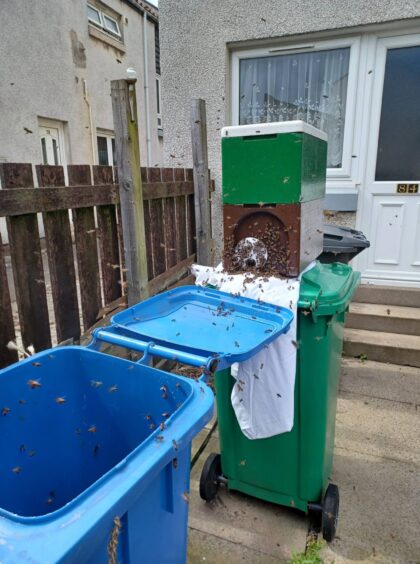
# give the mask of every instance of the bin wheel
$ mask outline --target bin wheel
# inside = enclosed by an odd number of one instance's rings
[[[221,459],[220,454],[211,453],[208,457],[203,467],[200,479],[199,492],[201,498],[207,502],[212,501],[216,496],[219,486],[219,478],[221,474]]]
[[[329,484],[325,493],[322,508],[322,515],[321,528],[323,537],[327,542],[331,542],[335,537],[337,525],[339,509],[339,492],[338,487],[334,484]]]

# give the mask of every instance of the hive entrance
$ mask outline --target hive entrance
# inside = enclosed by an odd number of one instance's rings
[[[267,261],[268,256],[268,252],[266,247],[262,241],[254,237],[246,237],[240,240],[235,246],[232,259],[233,265],[240,270],[259,269],[263,268]]]
[[[290,253],[288,232],[290,228],[286,227],[279,217],[268,211],[258,211],[237,207],[238,212],[241,216],[231,227],[225,241],[224,263],[227,270],[233,272],[240,272],[253,271],[266,274],[286,275]]]

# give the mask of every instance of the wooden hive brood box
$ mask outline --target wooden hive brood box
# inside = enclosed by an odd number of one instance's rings
[[[300,204],[253,206],[224,205],[223,209],[224,231],[224,268],[231,273],[255,270],[261,273],[291,277],[298,276],[301,271],[321,254],[323,247],[323,235],[322,231],[323,215],[323,200],[318,199]]]

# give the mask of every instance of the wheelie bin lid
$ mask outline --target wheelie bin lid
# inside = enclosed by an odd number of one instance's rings
[[[324,252],[338,253],[336,254],[347,252],[357,254],[370,246],[370,242],[366,238],[362,232],[351,228],[333,225],[324,224],[323,229],[323,240]]]
[[[299,309],[309,309],[314,317],[325,315],[332,315],[346,310],[359,283],[360,279],[360,273],[356,272],[348,265],[340,263],[324,264],[317,261],[317,265],[302,276],[300,290],[298,305]]]
[[[182,286],[153,297],[114,315],[111,320],[111,327],[115,342],[119,335],[142,344],[143,349],[153,346],[164,352],[166,357],[192,364],[210,366],[210,362],[218,361],[218,369],[246,360],[289,329],[294,315],[291,310],[213,289],[190,286]]]

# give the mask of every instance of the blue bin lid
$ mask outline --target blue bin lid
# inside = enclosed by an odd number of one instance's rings
[[[191,286],[182,286],[153,297],[121,312],[111,318],[112,329],[133,339],[151,342],[173,350],[175,358],[178,351],[201,356],[208,360],[217,357],[219,361],[219,368],[248,359],[280,335],[288,330],[293,318],[293,313],[289,309],[226,293],[218,290]]]

